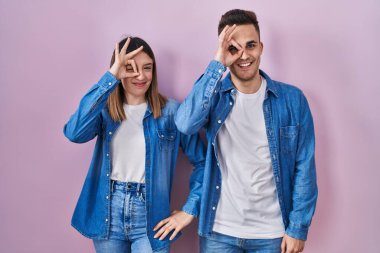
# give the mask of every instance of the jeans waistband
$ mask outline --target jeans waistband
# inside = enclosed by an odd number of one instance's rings
[[[112,193],[114,190],[120,190],[124,192],[145,192],[145,183],[129,182],[124,182],[112,180],[111,183],[111,189]]]

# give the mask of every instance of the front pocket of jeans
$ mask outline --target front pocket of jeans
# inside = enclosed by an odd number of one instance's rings
[[[296,126],[285,126],[280,128],[280,142],[281,152],[284,153],[295,153],[297,148],[298,136],[299,127],[298,125]]]
[[[163,150],[171,150],[174,148],[174,144],[176,136],[176,131],[174,130],[157,130],[157,132],[159,140],[160,149]]]

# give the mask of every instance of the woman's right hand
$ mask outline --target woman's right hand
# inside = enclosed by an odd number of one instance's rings
[[[124,79],[122,78],[133,77],[138,76],[139,74],[137,70],[135,62],[133,59],[134,55],[135,56],[143,50],[143,46],[142,46],[135,50],[127,54],[126,55],[126,51],[129,45],[131,38],[129,37],[120,52],[119,49],[119,43],[116,43],[115,50],[115,61],[109,71],[112,74],[119,80]],[[127,70],[126,65],[131,65],[133,69],[133,72]]]

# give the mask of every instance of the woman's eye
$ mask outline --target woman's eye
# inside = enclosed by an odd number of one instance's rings
[[[130,72],[134,72],[133,68],[131,67],[133,66],[127,66],[126,69],[126,71]]]

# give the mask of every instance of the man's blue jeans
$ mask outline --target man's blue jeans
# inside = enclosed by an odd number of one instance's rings
[[[97,253],[138,253],[142,252],[147,253],[151,253],[152,249],[146,233],[146,218],[145,195],[145,185],[137,183],[128,183],[113,181],[112,183],[110,234],[108,240],[93,240],[95,248]],[[169,253],[169,248],[156,252],[159,253]]]
[[[211,236],[204,237],[200,237],[200,252],[203,253],[281,253],[281,248],[282,238],[270,239],[246,239],[238,238],[221,234],[220,233],[212,232]]]

